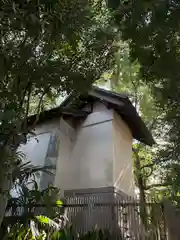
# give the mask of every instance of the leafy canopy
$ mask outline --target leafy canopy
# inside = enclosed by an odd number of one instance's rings
[[[163,126],[160,130],[163,137],[168,144],[161,149],[158,157],[160,170],[161,168],[160,176],[167,186],[166,191],[169,191],[169,195],[174,199],[179,196],[179,177],[180,135],[180,121],[179,102],[180,90],[179,72],[180,56],[179,52],[180,46],[180,21],[179,17],[180,9],[180,3],[178,0],[172,1],[145,1],[141,0],[135,1],[126,1],[108,0],[109,7],[114,13],[115,24],[118,28],[121,34],[122,39],[129,42],[130,46],[130,57],[132,61],[138,61],[140,65],[140,73],[142,77],[142,81],[150,87],[154,96],[155,102],[158,107],[160,106],[163,112],[161,125]]]
[[[1,108],[0,115],[0,141],[3,151],[5,146],[16,149],[22,139],[18,137],[23,133],[27,134],[27,123],[22,124],[32,110],[30,106],[34,99],[36,99],[36,113],[41,112],[45,98],[52,98],[60,95],[60,92],[83,91],[92,84],[93,81],[100,76],[103,71],[109,67],[111,51],[111,41],[113,37],[113,33],[110,27],[110,17],[108,11],[100,1],[68,0],[64,1],[56,0],[50,1],[46,0],[34,1],[9,0],[11,1],[0,1],[0,43],[0,104]]]

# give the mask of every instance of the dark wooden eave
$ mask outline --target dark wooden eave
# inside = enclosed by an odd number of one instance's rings
[[[140,116],[138,114],[135,107],[134,107],[129,99],[126,95],[122,94],[118,94],[111,91],[106,90],[95,87],[93,87],[89,94],[90,95],[99,99],[108,103],[109,107],[114,109],[122,118],[127,124],[129,127],[131,131],[134,138],[139,141],[147,145],[151,146],[156,143],[155,142],[153,138],[151,133]]]
[[[68,107],[62,107],[60,106],[43,112],[38,116],[38,120],[37,122],[38,124],[48,120],[50,120],[54,118],[59,118],[61,116],[72,116],[76,118],[81,117],[88,117],[86,116],[90,114],[90,112],[79,109],[76,109]],[[38,115],[33,115],[28,118],[28,125],[32,125],[36,122],[37,116]]]

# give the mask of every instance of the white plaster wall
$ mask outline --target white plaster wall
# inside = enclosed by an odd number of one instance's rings
[[[59,188],[62,196],[64,194],[64,190],[66,190],[66,187],[69,183],[69,179],[72,179],[71,174],[71,172],[73,168],[73,166],[71,166],[71,161],[70,161],[72,153],[71,155],[71,152],[76,140],[76,134],[75,129],[74,129],[66,122],[62,119],[60,121],[59,142],[60,140],[58,158],[56,168],[55,182],[55,186]]]
[[[37,135],[48,132],[55,132],[59,126],[60,118],[58,119],[52,119],[45,122],[37,125],[37,126],[34,130],[35,134]]]
[[[36,136],[37,139],[34,137],[31,138],[26,145],[22,145],[20,149],[25,155],[25,161],[30,162],[35,166],[42,166],[46,165],[44,164],[47,152],[48,146],[48,145],[50,138],[51,132],[47,132],[45,133],[41,133],[41,134]],[[42,172],[39,172],[37,178],[36,176],[36,180],[38,184],[39,185]]]
[[[75,130],[62,119],[60,125],[60,144],[58,160],[56,172],[55,185],[61,189],[62,195],[64,190],[73,190],[113,186],[129,195],[134,195],[134,190],[132,166],[132,135],[128,127],[121,117],[112,110],[105,108],[103,104],[98,103],[92,114],[89,114],[85,121]]]
[[[124,192],[129,195],[133,196],[135,195],[134,190],[134,181],[132,164],[132,135],[127,125],[118,114],[114,112],[113,127],[113,150],[114,166],[113,170],[114,174],[114,186],[118,189]]]
[[[21,145],[20,150],[21,152],[22,150],[25,154],[25,160],[27,161],[31,161],[33,165],[39,166],[40,165],[44,165],[44,163],[47,151],[48,145],[50,138],[51,134],[56,132],[58,130],[59,126],[59,120],[51,120],[49,121],[44,123],[37,126],[34,130],[35,135],[33,136],[29,136],[27,144],[23,145]]]
[[[96,124],[84,127],[80,130],[77,139],[76,144],[74,147],[71,158],[72,168],[71,176],[74,177],[70,180],[72,185],[69,189],[97,188],[100,187],[112,186],[112,179],[113,181],[112,174],[112,125],[111,121]]]
[[[57,167],[55,185],[59,187],[62,191],[67,190],[105,187],[113,185],[113,160],[112,121],[113,117],[112,110],[98,111],[96,107],[96,112],[94,112],[88,116],[82,125],[78,128],[74,134],[70,131],[68,131],[72,133],[68,136],[61,133],[62,135],[60,139],[60,148]],[[72,137],[73,134],[77,137]]]
[[[41,124],[37,125],[37,126],[33,132],[37,135],[33,136],[29,136],[28,141],[25,145],[21,145],[18,151],[22,151],[25,155],[25,159],[24,157],[23,162],[30,162],[35,166],[44,166],[45,164],[45,159],[46,159],[49,142],[52,135],[54,133],[58,130],[59,126],[59,120],[51,120]],[[36,175],[35,179],[39,186],[40,188],[40,183],[43,172],[38,172],[38,175]],[[17,194],[16,190],[12,190],[12,192],[11,192],[13,196],[17,196]],[[51,159],[50,163],[47,165],[54,164],[55,164],[54,159]],[[29,185],[30,189],[33,185]],[[47,187],[48,185],[48,179],[47,181]]]

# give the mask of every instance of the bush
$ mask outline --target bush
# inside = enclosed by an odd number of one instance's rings
[[[58,231],[54,231],[50,230],[45,232],[46,231],[42,231],[40,235],[39,233],[38,236],[35,236],[36,233],[31,231],[30,227],[29,230],[22,225],[15,229],[14,227],[13,231],[6,236],[3,240],[16,240],[14,239],[22,240],[26,239],[27,240],[116,240],[123,240],[123,238],[122,237],[117,235],[118,234],[112,234],[110,231],[106,230],[93,230],[88,232],[88,233],[80,235],[81,234],[76,233],[70,228]]]

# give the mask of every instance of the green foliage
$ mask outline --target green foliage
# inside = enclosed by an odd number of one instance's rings
[[[105,73],[102,77],[98,84],[103,84],[105,83],[109,84],[110,88],[116,92],[123,93],[127,94],[148,126],[152,125],[155,119],[156,121],[160,113],[160,112],[155,103],[151,90],[142,80],[140,74],[140,66],[137,61],[131,62],[129,58],[130,56],[129,49],[129,45],[127,42],[123,42],[117,39],[114,44],[118,50],[115,54],[115,63],[111,70]]]
[[[137,179],[140,173],[142,178],[144,190],[150,186],[154,177],[155,177],[156,166],[157,165],[153,163],[153,154],[151,150],[147,147],[140,144],[133,144],[133,147],[134,151],[137,151],[139,162],[140,160],[140,166],[139,170],[136,166],[137,156],[136,154],[133,154],[133,162],[134,168],[133,166],[134,171],[135,183],[138,188],[138,181]]]
[[[1,141],[16,125],[16,131],[18,131],[25,116],[29,114],[29,106],[31,99],[36,98],[40,105],[36,112],[39,112],[46,96],[51,97],[58,96],[60,92],[66,91],[69,92],[73,90],[84,91],[108,66],[108,56],[111,46],[109,39],[112,39],[112,33],[109,27],[109,19],[108,12],[100,8],[99,3],[78,0],[74,1],[70,0],[64,1],[55,0],[51,5],[42,1],[38,2],[26,1],[22,3],[17,1],[1,1],[0,5],[1,11],[0,18],[2,26],[2,30],[0,34],[1,47],[0,54],[0,68],[2,69],[0,77],[1,84],[0,88],[1,108]],[[102,15],[104,20],[99,21]]]
[[[55,167],[54,165],[36,166],[32,165],[31,162],[21,163],[23,159],[21,158],[24,157],[24,154],[19,151],[16,152],[16,157],[15,159],[17,163],[16,166],[12,172],[13,187],[19,186],[23,185],[24,186],[27,184],[30,179],[30,178],[34,178],[39,175],[39,172],[43,172],[49,175],[53,175],[54,174],[50,171],[56,168]],[[19,159],[17,158],[20,157]]]
[[[157,114],[159,121],[155,132],[161,145],[160,145],[155,158],[159,175],[158,183],[152,184],[158,188],[152,190],[161,197],[163,195],[179,203],[179,177],[180,173],[179,168],[180,144],[180,132],[179,95],[180,94],[179,89],[179,64],[180,60],[179,55],[179,49],[180,45],[179,36],[179,19],[178,15],[180,8],[179,1],[124,1],[108,0],[109,6],[113,12],[115,24],[121,34],[121,39],[129,42],[130,50],[130,59],[133,65],[138,61],[139,65],[139,82],[142,82],[145,87],[149,89],[145,96],[145,103],[148,98],[148,106],[152,100],[154,107],[160,109],[161,114]],[[145,109],[145,117],[152,114],[145,104],[142,113]]]
[[[63,201],[59,199],[60,190],[58,188],[50,186],[47,188],[43,190],[39,190],[38,187],[37,183],[34,181],[30,181],[30,182],[23,184],[20,185],[18,195],[19,193],[19,196],[15,198],[15,197],[10,198],[8,202],[8,206],[11,207],[11,205],[19,205],[27,207],[28,208],[24,210],[26,215],[28,210],[30,213],[33,207],[33,206],[37,204],[41,204],[45,206],[47,216],[52,217],[56,215],[53,208],[51,207],[53,206],[57,208],[62,208],[63,202]],[[63,208],[60,212],[58,213],[63,213]]]
[[[18,133],[27,130],[21,128],[22,121],[29,113],[31,100],[37,99],[37,113],[42,109],[45,97],[51,98],[59,95],[60,92],[83,91],[92,84],[93,81],[100,76],[103,71],[108,67],[108,57],[111,50],[111,41],[113,34],[109,27],[109,23],[110,19],[107,11],[99,2],[89,1],[73,0],[63,1],[55,0],[50,6],[47,2],[39,1],[24,1],[23,3],[16,1],[2,1],[0,5],[1,11],[0,18],[2,26],[2,30],[0,34],[1,47],[0,54],[0,68],[2,69],[0,77],[1,84],[0,88],[1,108],[0,120],[1,122],[1,137],[2,143],[6,135],[8,137],[14,127]]]
[[[29,189],[26,185],[21,185],[20,197],[15,198],[11,198],[8,202],[8,206],[6,210],[7,212],[11,211],[12,217],[10,219],[5,217],[1,227],[5,226],[4,236],[7,236],[8,227],[10,232],[8,236],[12,235],[13,236],[18,236],[22,234],[23,237],[28,236],[28,240],[32,235],[32,237],[39,236],[43,235],[45,230],[49,234],[55,231],[58,231],[66,226],[68,222],[68,220],[64,214],[64,209],[63,207],[64,201],[59,199],[59,191],[57,188],[49,186],[48,188],[41,191],[39,190],[36,182],[33,182],[34,185],[32,189],[32,182]],[[18,217],[18,210],[19,210],[18,206],[21,206],[22,213],[19,219]],[[45,215],[37,215],[39,208],[42,210]],[[0,231],[2,231],[2,227]]]
[[[16,236],[18,240],[24,240],[26,235],[28,238],[26,239],[31,240],[46,240],[50,239],[55,240],[71,240],[75,239],[84,240],[107,240],[107,239],[111,240],[115,239],[113,234],[109,231],[108,230],[104,231],[100,230],[93,230],[87,233],[88,234],[80,235],[78,238],[78,234],[74,233],[71,228],[66,229],[58,231],[54,231],[54,232],[50,234],[45,232],[41,234],[41,235],[37,237],[33,237],[31,232],[30,231],[26,232],[22,227],[14,236],[12,235],[11,234],[9,238],[6,239],[10,239],[9,240]],[[120,237],[117,239],[122,240],[124,239]]]

